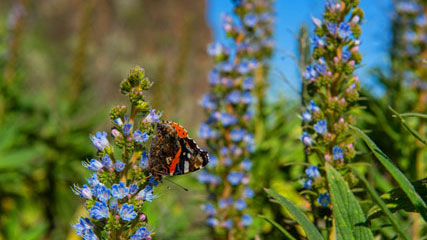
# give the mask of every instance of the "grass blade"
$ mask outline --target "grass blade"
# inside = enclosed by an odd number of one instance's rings
[[[403,113],[399,115],[402,117],[415,117],[427,119],[427,114],[415,113]]]
[[[364,133],[358,128],[353,126],[350,126],[363,140],[376,157],[380,162],[394,178],[408,197],[410,201],[418,211],[426,222],[427,220],[427,208],[426,204],[420,196],[416,191],[414,187],[401,171],[394,165],[389,157],[381,151],[371,139]]]
[[[354,239],[373,239],[372,233],[366,225],[366,218],[364,213],[356,198],[350,190],[341,174],[335,170],[332,166],[326,164],[326,170],[329,188],[333,207],[333,211],[336,224],[337,234],[337,239],[351,240]]]
[[[308,239],[313,240],[317,240],[324,239],[317,229],[310,221],[301,210],[299,210],[297,206],[293,203],[284,197],[273,190],[269,189],[265,189],[266,192],[273,198],[278,201],[281,205],[285,207],[288,211],[295,219],[301,226],[304,230],[306,234]]]
[[[404,127],[416,138],[424,144],[427,145],[427,140],[423,137],[415,130],[409,126],[405,120],[403,119],[402,115],[389,106],[389,108],[393,113],[394,114],[398,117]]]
[[[285,229],[279,224],[273,220],[268,218],[265,216],[259,216],[274,226],[279,230],[280,230],[280,233],[281,231],[283,235],[284,233],[285,239],[292,240],[296,240],[296,238],[295,238]]]
[[[401,228],[397,219],[391,212],[386,205],[386,204],[377,193],[370,185],[370,184],[366,179],[357,169],[352,166],[351,165],[351,169],[354,174],[359,178],[372,198],[375,203],[380,207],[390,221],[392,225],[396,232],[400,235],[402,239],[410,240],[409,236]]]

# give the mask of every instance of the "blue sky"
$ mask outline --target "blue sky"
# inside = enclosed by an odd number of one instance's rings
[[[293,89],[286,83],[280,75],[285,75],[289,82],[299,90],[300,78],[295,60],[289,56],[297,54],[297,41],[295,36],[298,32],[299,27],[303,24],[309,26],[311,35],[313,31],[313,25],[311,21],[311,16],[320,18],[325,5],[325,0],[275,0],[275,11],[276,17],[274,38],[276,51],[272,63],[273,67],[270,79],[270,96],[277,96],[277,94],[282,94],[288,96],[296,97],[297,95]],[[362,33],[360,51],[363,56],[363,60],[361,68],[357,70],[362,83],[365,87],[372,88],[377,93],[381,93],[381,89],[375,86],[373,79],[369,75],[368,70],[376,66],[386,67],[388,63],[387,54],[390,38],[390,33],[389,29],[392,10],[391,0],[361,0],[360,6],[365,12],[365,17],[362,27]],[[232,0],[207,0],[207,20],[211,27],[215,40],[221,42],[226,41],[225,35],[221,28],[221,13],[232,13]]]

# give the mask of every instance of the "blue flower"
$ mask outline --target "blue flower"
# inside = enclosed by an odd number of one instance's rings
[[[90,162],[82,161],[82,166],[83,166],[89,169],[90,170],[94,171],[98,171],[103,168],[103,164],[102,163],[95,159],[91,159]]]
[[[212,98],[210,94],[205,94],[203,97],[202,101],[201,102],[202,107],[206,109],[210,109],[211,110],[217,108],[217,105],[213,98]]]
[[[216,155],[210,154],[209,155],[210,159],[209,160],[209,166],[211,167],[215,167],[218,163],[218,159]]]
[[[151,239],[149,235],[150,235],[150,231],[146,230],[148,229],[144,227],[140,227],[133,235],[131,235],[130,239],[133,240],[142,240]]]
[[[90,217],[98,220],[103,218],[107,218],[109,213],[107,205],[105,202],[95,202],[94,206],[90,209],[89,215]]]
[[[228,229],[232,229],[233,227],[233,223],[232,219],[227,219],[226,221],[225,219],[224,226],[224,227]]]
[[[228,207],[229,206],[233,204],[233,199],[230,197],[226,199],[220,199],[218,203],[218,207],[223,209]]]
[[[307,110],[303,112],[302,115],[302,120],[305,122],[310,122],[312,118],[312,113],[311,115],[310,111]]]
[[[149,113],[146,117],[147,118],[145,118],[147,122],[153,123],[154,122],[158,123],[160,121],[159,119],[161,115],[162,114],[157,114],[155,110],[156,109],[151,109],[150,108]]]
[[[94,172],[91,178],[88,179],[88,182],[91,187],[94,187],[99,184],[99,180],[97,178],[97,174],[98,173]]]
[[[92,142],[94,147],[100,151],[104,151],[105,148],[109,146],[109,143],[107,138],[107,134],[104,130],[104,132],[98,132],[97,131],[96,136],[91,135],[90,138],[90,139]]]
[[[224,127],[226,127],[237,123],[237,118],[232,115],[228,113],[222,113],[220,119],[220,120]]]
[[[225,100],[227,103],[236,104],[240,102],[241,95],[239,91],[237,90],[235,90],[231,92],[227,95]]]
[[[102,164],[105,168],[110,168],[112,166],[112,162],[109,156],[110,155],[105,154],[102,158],[101,160]]]
[[[247,198],[251,198],[254,197],[255,193],[254,192],[251,188],[247,187],[243,190],[243,196]]]
[[[124,124],[122,128],[123,132],[124,137],[125,136],[128,136],[130,133],[131,127],[132,129],[132,124],[130,123],[126,123],[128,124]]]
[[[213,56],[219,56],[223,54],[227,54],[227,52],[228,52],[226,48],[223,44],[216,42],[217,43],[212,43],[208,45],[207,50],[208,55]]]
[[[139,197],[145,201],[147,201],[151,202],[155,197],[153,194],[153,190],[151,185],[146,185],[145,188],[138,193],[138,197]]]
[[[325,134],[327,131],[327,121],[325,120],[320,120],[315,124],[314,125],[314,129],[317,133],[321,134]]]
[[[305,170],[305,174],[306,173],[308,177],[313,178],[315,178],[320,177],[320,173],[317,166],[311,165]]]
[[[118,208],[118,200],[116,198],[112,198],[109,202],[110,209],[117,212]]]
[[[234,186],[239,184],[242,180],[244,176],[244,173],[240,172],[230,172],[228,176],[227,175],[227,180]]]
[[[350,36],[351,34],[350,24],[341,22],[339,25],[339,35],[341,38],[345,38]]]
[[[322,75],[326,73],[327,69],[325,64],[316,64],[314,67],[317,72]]]
[[[330,198],[328,193],[322,193],[320,194],[319,195],[319,196],[317,200],[320,205],[324,207],[327,207],[328,206],[330,202]]]
[[[252,161],[251,163],[250,159],[247,158],[243,160],[240,165],[245,171],[249,171],[250,170],[252,166]]]
[[[127,203],[123,204],[119,212],[121,218],[126,221],[130,221],[134,219],[137,215],[136,211],[135,213],[134,210],[134,206],[131,204],[127,205],[129,204],[125,204]]]
[[[134,142],[141,143],[146,142],[149,138],[148,134],[139,130],[138,130],[134,132],[133,139],[136,141]]]
[[[337,26],[338,25],[330,23],[328,24],[327,25],[328,31],[333,35],[335,35],[336,34]]]
[[[204,207],[204,211],[208,216],[212,216],[216,214],[216,212],[217,212],[215,208],[211,203],[207,203]]]
[[[237,70],[240,74],[244,75],[250,72],[251,69],[250,68],[247,62],[243,62],[241,63],[237,66]]]
[[[199,130],[199,135],[198,133],[199,138],[206,139],[212,138],[216,136],[216,134],[214,130],[207,124],[206,123],[202,123]]]
[[[210,226],[214,226],[218,225],[218,220],[216,218],[212,217],[208,219],[207,224]]]
[[[113,184],[112,187],[112,196],[118,199],[121,199],[125,197],[129,192],[129,188],[127,187],[126,187],[125,183],[121,182],[118,184]]]
[[[129,194],[134,195],[138,190],[138,185],[136,184],[130,184],[129,189]]]
[[[230,136],[231,140],[235,142],[239,142],[242,141],[243,137],[245,136],[246,132],[244,129],[238,128],[239,129],[234,129],[230,132]]]
[[[85,184],[84,184],[82,188],[80,188],[76,185],[73,185],[72,190],[74,194],[84,198],[87,199],[92,199],[92,189]]]
[[[208,76],[209,82],[211,85],[215,86],[219,84],[220,82],[220,74],[218,70],[215,69],[211,71]]]
[[[121,118],[117,118],[114,120],[114,124],[115,122],[118,126],[122,126],[123,124],[123,122]]]
[[[254,81],[253,77],[248,77],[243,81],[242,86],[243,90],[252,90],[254,86]]]
[[[110,199],[111,190],[107,188],[102,184],[98,184],[95,188],[96,195],[99,200],[99,201],[104,202],[108,201],[109,197]]]
[[[83,239],[93,240],[97,240],[98,239],[94,233],[92,229],[94,228],[94,226],[90,221],[88,218],[80,218],[80,219],[79,223],[74,224],[72,227],[76,230],[76,234],[83,237]]]
[[[237,210],[242,210],[246,208],[247,206],[246,202],[242,199],[238,199],[238,201],[237,199],[234,205]]]
[[[253,101],[253,97],[251,93],[247,91],[246,91],[242,94],[241,99],[244,104],[248,104],[248,105],[252,103]]]
[[[340,147],[336,146],[334,146],[333,149],[333,159],[336,160],[343,159],[344,155],[343,156],[343,151]]]
[[[243,226],[247,226],[251,225],[252,221],[252,219],[250,215],[246,214],[244,214],[243,216],[242,214],[241,222]]]
[[[301,137],[301,141],[305,144],[303,145],[310,146],[311,146],[313,142],[313,140],[307,132],[303,132],[302,136]]]
[[[232,164],[232,159],[230,157],[226,157],[224,160],[224,165],[227,166],[231,166]]]
[[[152,177],[154,176],[150,176],[148,180],[148,184],[152,186],[158,186],[159,182]]]
[[[313,100],[310,100],[308,107],[307,107],[309,111],[316,112],[320,110],[320,109],[315,103]]]
[[[198,174],[198,176],[197,177],[199,181],[199,182],[204,184],[208,183],[210,178],[210,174],[207,171],[203,170]]]
[[[148,161],[149,155],[144,151],[142,154],[140,162],[140,166],[143,168],[147,168],[148,166]]]
[[[245,15],[243,21],[245,25],[249,27],[253,27],[257,24],[258,20],[258,19],[257,15],[253,14],[254,13],[250,13]]]
[[[304,78],[308,79],[306,80],[311,80],[317,77],[317,73],[313,67],[314,66],[309,65],[306,67],[306,71],[304,73]]]
[[[344,50],[342,53],[342,60],[346,61],[350,59],[351,55],[351,52],[347,50]]]
[[[322,26],[322,21],[320,19],[313,17],[311,17],[314,24],[317,28],[321,28]]]
[[[114,168],[115,166],[115,171],[119,172],[123,171],[124,167],[125,167],[125,163],[122,162],[117,160],[115,163]]]
[[[228,73],[232,71],[233,71],[233,67],[234,67],[233,63],[228,61],[229,62],[223,62],[220,66],[221,71]]]
[[[303,187],[305,189],[311,189],[312,187],[312,183],[313,183],[312,179],[308,179],[306,180],[305,181]]]
[[[325,41],[321,38],[319,36],[315,35],[312,40],[313,45],[315,48],[324,46],[326,45]]]

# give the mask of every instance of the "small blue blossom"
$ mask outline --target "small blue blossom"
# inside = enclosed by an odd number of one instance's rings
[[[216,218],[212,217],[210,217],[207,222],[208,225],[211,226],[217,226],[219,222],[218,221]]]
[[[145,168],[149,167],[148,166],[148,164],[149,154],[148,154],[144,151],[142,154],[140,162],[140,167]]]
[[[248,105],[252,103],[253,101],[253,97],[251,93],[247,91],[243,93],[241,97],[241,99],[243,103]]]
[[[107,218],[109,213],[107,205],[105,202],[95,202],[94,206],[90,209],[89,215],[90,217],[98,220],[103,218]]]
[[[72,189],[73,193],[77,195],[86,199],[92,199],[92,195],[93,195],[92,189],[85,184],[84,184],[82,188],[80,188],[76,185],[74,185]]]
[[[311,17],[314,24],[317,28],[321,28],[322,26],[322,21],[319,19],[312,16],[313,17]]]
[[[233,227],[233,223],[232,219],[227,219],[226,221],[225,219],[224,226],[224,227],[228,229],[232,229]]]
[[[113,184],[112,187],[112,196],[118,199],[121,199],[125,197],[129,192],[129,188],[127,187],[126,187],[125,183],[121,182],[118,184]]]
[[[218,207],[222,209],[227,208],[230,204],[230,198],[228,199],[220,199],[218,202]],[[232,203],[232,198],[231,200],[231,205]]]
[[[123,122],[121,118],[117,118],[114,120],[114,124],[115,122],[118,126],[122,126],[123,124]]]
[[[306,132],[303,132],[302,136],[301,137],[301,141],[305,144],[303,145],[310,146],[311,146],[313,142],[313,140],[310,135]]]
[[[109,202],[110,210],[116,211],[117,213],[118,209],[118,200],[116,198],[112,198]]]
[[[138,190],[138,185],[136,184],[130,184],[129,189],[129,194],[134,195]]]
[[[228,51],[224,45],[220,43],[216,42],[217,43],[212,43],[208,45],[207,51],[208,55],[217,57],[223,54],[227,54]]]
[[[350,36],[351,34],[350,24],[341,22],[339,25],[339,36],[342,38],[346,38]]]
[[[213,110],[211,109],[216,109],[217,107],[217,105],[213,98],[212,98],[210,94],[205,94],[203,97],[202,101],[201,99],[201,104],[203,108]]]
[[[234,129],[230,132],[230,136],[231,140],[235,142],[239,142],[242,141],[244,136],[245,136],[246,132],[244,129],[238,128],[239,129]]]
[[[247,206],[246,202],[244,202],[246,201],[242,199],[238,199],[238,201],[237,199],[234,205],[237,210],[242,210],[246,208]]]
[[[216,214],[217,212],[215,208],[211,203],[207,203],[204,207],[204,211],[208,216],[212,216]]]
[[[147,118],[145,118],[147,122],[153,123],[154,122],[158,123],[160,121],[159,119],[161,115],[162,114],[157,114],[155,110],[156,109],[151,109],[150,108],[149,113],[146,117]]]
[[[216,137],[216,133],[215,132],[208,124],[204,123],[203,122],[200,126],[198,137],[204,139],[208,139]]]
[[[330,23],[328,24],[327,25],[328,31],[333,35],[335,35],[337,30],[337,25],[335,24]]]
[[[199,182],[204,184],[208,183],[210,178],[210,174],[207,171],[203,170],[197,175],[197,177],[199,181]]]
[[[254,81],[253,77],[248,77],[243,81],[242,86],[243,90],[252,90],[254,87]]]
[[[237,118],[234,116],[228,113],[222,113],[221,116],[220,120],[224,127],[226,127],[237,123]]]
[[[111,191],[111,190],[107,188],[102,184],[103,185],[99,184],[95,187],[96,195],[99,201],[103,202],[107,202],[110,197]]]
[[[253,198],[255,194],[253,190],[251,188],[247,187],[243,190],[243,196],[247,198]]]
[[[326,73],[327,69],[325,64],[316,64],[314,67],[317,72],[322,75],[324,75]]]
[[[90,221],[88,218],[80,218],[80,219],[79,223],[74,224],[72,227],[76,230],[76,234],[82,237],[86,240],[98,240],[92,229],[94,228],[94,226]]]
[[[147,201],[151,202],[155,197],[153,194],[153,190],[152,186],[148,185],[146,185],[145,188],[138,193],[138,196],[145,201]]]
[[[119,172],[123,171],[124,167],[125,167],[125,163],[122,162],[117,160],[115,163],[114,168],[115,166],[115,171]]]
[[[233,163],[231,158],[229,157],[225,157],[224,161],[224,165],[227,166],[231,166],[232,164]]]
[[[240,74],[244,75],[250,72],[251,70],[251,69],[248,64],[247,62],[243,62],[241,63],[237,66],[237,70]]]
[[[309,111],[316,112],[320,111],[320,109],[315,103],[313,100],[310,100],[308,107],[307,107]]]
[[[316,35],[315,35],[312,40],[313,45],[315,48],[325,46],[326,44],[326,42],[320,37]]]
[[[240,91],[236,90],[235,90],[231,92],[226,96],[226,101],[227,103],[236,104],[240,102],[241,95]]]
[[[253,27],[257,24],[258,20],[258,19],[257,15],[253,14],[254,13],[250,13],[245,15],[243,21],[245,25],[245,26],[249,27]]]
[[[215,69],[211,71],[208,76],[209,82],[211,85],[215,86],[219,84],[220,82],[220,74],[218,70]]]
[[[96,159],[92,159],[88,162],[84,161],[83,160],[82,165],[90,170],[94,171],[98,171],[102,169],[103,168],[103,164],[97,160]]]
[[[252,224],[252,220],[251,216],[247,214],[243,214],[241,220],[242,225],[244,226],[248,226]]]
[[[317,77],[317,73],[313,67],[314,66],[309,65],[306,67],[306,71],[304,73],[304,78],[308,79],[306,80],[311,80]]]
[[[307,110],[303,112],[302,115],[302,120],[305,122],[310,122],[312,118],[312,113],[311,115],[310,111]]]
[[[344,155],[343,151],[340,147],[336,146],[334,146],[333,149],[333,159],[336,160],[343,159]]]
[[[149,138],[148,134],[139,130],[138,130],[134,132],[133,139],[138,143],[142,143],[146,142]]]
[[[128,124],[124,124],[122,128],[123,132],[124,137],[125,136],[129,136],[131,128],[132,128],[132,124],[130,123],[126,123]]]
[[[344,50],[342,53],[342,60],[347,61],[349,60],[351,56],[351,52],[347,50]]]
[[[99,180],[97,178],[97,174],[98,173],[94,172],[91,178],[88,179],[88,182],[91,187],[94,187],[99,184]]]
[[[102,164],[105,168],[109,168],[112,167],[112,162],[109,156],[110,155],[105,154],[102,158],[101,160]]]
[[[146,230],[148,229],[144,227],[140,227],[133,235],[131,235],[130,239],[133,240],[146,240],[151,239],[150,235],[150,231]]]
[[[315,125],[314,123],[314,127],[313,125],[315,131],[320,134],[325,134],[327,131],[327,121],[325,120],[319,120]]]
[[[134,206],[131,204],[127,205],[129,204],[125,204],[127,203],[123,204],[119,212],[121,218],[126,221],[130,221],[134,219],[137,215],[136,211],[135,213],[134,210]]]
[[[234,66],[232,62],[223,62],[220,66],[221,71],[228,73],[233,71]]]
[[[150,176],[148,180],[148,184],[152,186],[156,186],[154,187],[158,186],[159,182],[156,180],[151,176]]]
[[[251,163],[250,159],[247,158],[243,160],[240,165],[245,171],[249,171],[250,170],[252,166],[252,161]]]
[[[216,155],[210,154],[209,155],[210,159],[209,160],[209,166],[211,167],[215,167],[218,163],[218,159]]]
[[[319,196],[317,200],[320,205],[324,207],[327,207],[328,206],[330,202],[330,198],[328,193],[322,193],[320,194],[319,195]]]
[[[313,183],[312,179],[308,179],[304,181],[304,183],[303,188],[306,189],[311,189],[312,187],[312,183]]]
[[[107,134],[104,130],[104,132],[98,132],[97,131],[96,136],[91,135],[90,138],[90,139],[92,142],[94,147],[100,151],[104,151],[105,148],[109,146],[109,142],[107,138]]]
[[[240,172],[230,172],[228,176],[227,175],[227,180],[234,186],[239,184],[242,180],[244,176],[244,173]]]
[[[313,178],[315,178],[320,177],[320,173],[317,166],[311,165],[305,170],[305,174],[306,173],[308,177]]]

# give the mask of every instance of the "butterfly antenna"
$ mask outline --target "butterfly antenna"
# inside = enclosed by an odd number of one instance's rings
[[[188,189],[177,183],[167,178],[164,179],[172,183],[181,188],[185,191],[190,191]]]

